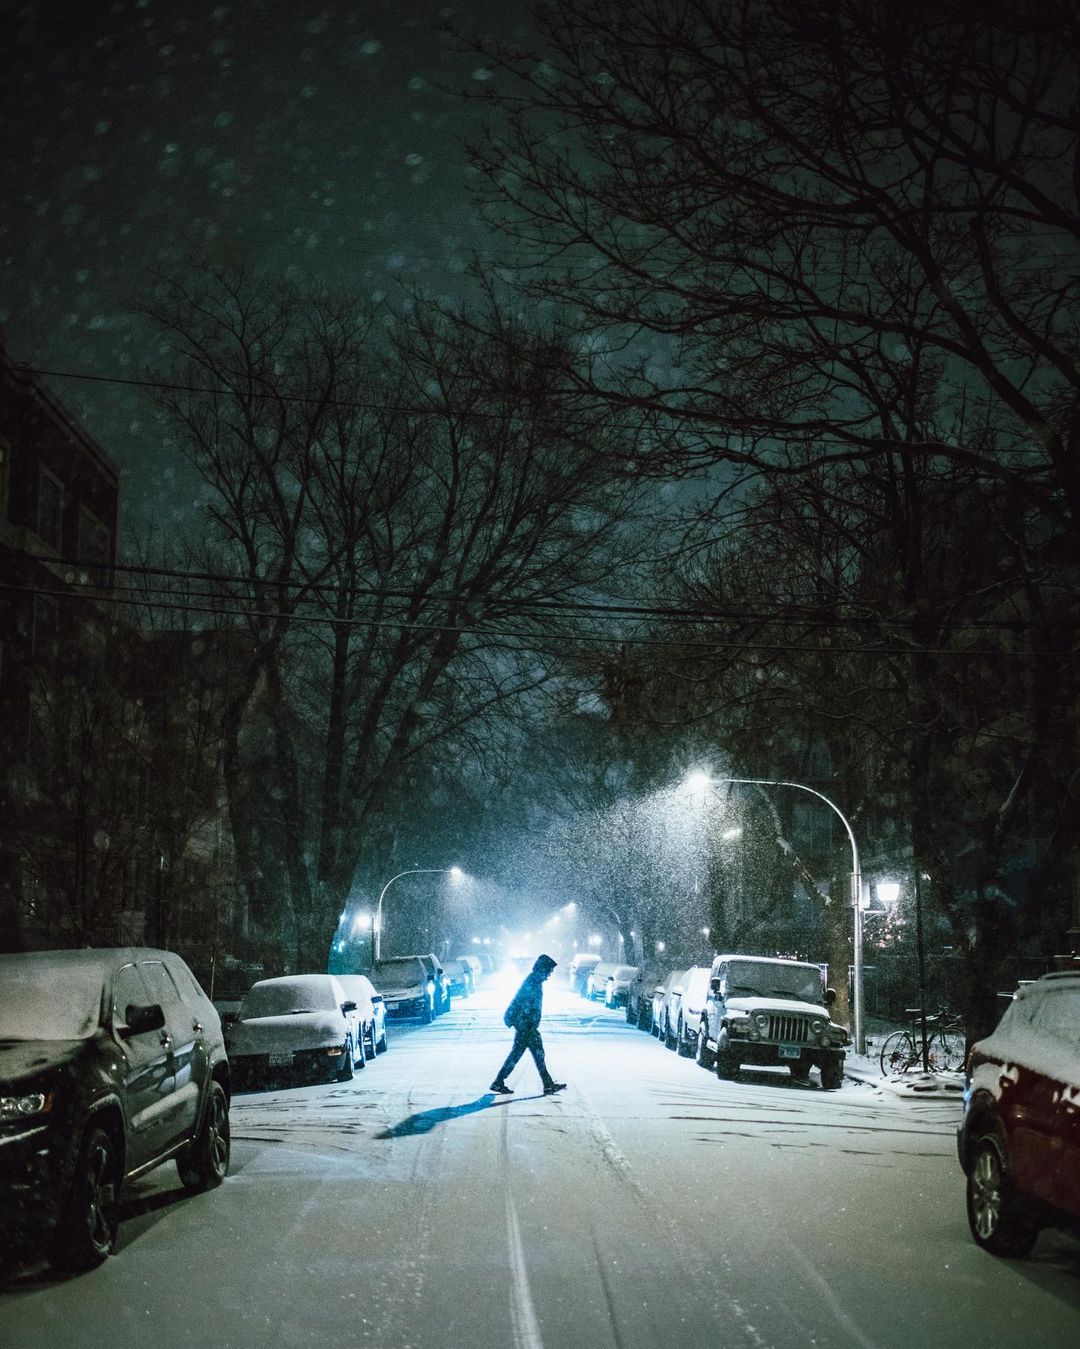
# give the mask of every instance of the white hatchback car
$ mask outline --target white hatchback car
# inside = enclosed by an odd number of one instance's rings
[[[366,1056],[355,1001],[347,996],[336,976],[325,974],[300,974],[260,980],[245,994],[235,1020],[230,1018],[225,1030],[226,1048],[234,1073],[241,1076],[284,1071],[296,1072],[311,1077],[324,1077],[328,1073],[338,1081],[350,1081],[355,1067],[364,1067]]]

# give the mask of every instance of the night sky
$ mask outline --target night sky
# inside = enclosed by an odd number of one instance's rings
[[[232,4],[195,0],[21,0],[5,6],[4,78],[0,83],[6,183],[0,215],[0,323],[10,355],[32,367],[140,379],[157,358],[151,332],[129,309],[152,287],[154,268],[174,272],[195,254],[221,265],[248,265],[301,280],[331,281],[375,299],[418,285],[436,294],[461,294],[472,255],[495,258],[501,245],[483,233],[467,193],[468,168],[459,141],[475,127],[476,106],[458,99],[459,91],[481,89],[491,74],[440,31],[441,24],[510,36],[529,32],[527,0],[466,0],[453,6],[420,0],[245,0]],[[51,378],[47,382],[122,466],[122,524],[170,528],[189,519],[198,489],[189,472],[157,449],[158,429],[145,398],[120,386]]]

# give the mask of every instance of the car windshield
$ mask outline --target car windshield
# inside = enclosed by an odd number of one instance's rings
[[[372,973],[374,982],[402,986],[423,982],[427,973],[418,957],[383,959],[375,963]]]
[[[247,1019],[310,1012],[338,1010],[334,986],[327,980],[310,977],[303,979],[285,979],[264,981],[256,984],[244,997],[240,1010],[240,1019]]]
[[[0,973],[0,1041],[59,1041],[85,1039],[93,1035],[99,1024],[102,995],[100,970],[93,968],[80,968],[69,963],[53,972],[40,961],[35,960],[22,968],[5,966]]]
[[[818,1003],[822,1003],[822,986],[820,972],[816,966],[771,964],[751,962],[732,962],[728,975],[728,993],[766,997],[776,996]]]

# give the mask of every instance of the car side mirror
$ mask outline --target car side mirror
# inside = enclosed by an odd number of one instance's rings
[[[719,977],[714,977],[710,979],[710,991],[713,996],[717,997],[721,996],[721,981]]]
[[[675,985],[672,990],[673,995],[677,995],[681,996],[683,994],[684,990],[682,985]]]
[[[123,1039],[128,1039],[134,1036],[162,1029],[165,1024],[164,1010],[160,1004],[138,1005],[129,1003],[125,1010],[125,1025],[118,1028],[118,1034]]]
[[[829,1008],[833,1006],[837,999],[837,994],[834,988],[830,987],[825,989],[824,998],[824,1005]]]
[[[355,1001],[346,1001],[341,1004],[341,1010],[344,1015],[357,1009],[357,1005]]]

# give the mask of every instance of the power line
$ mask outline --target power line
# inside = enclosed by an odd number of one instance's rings
[[[254,401],[274,401],[288,404],[315,405],[345,410],[398,413],[429,417],[452,415],[475,421],[504,421],[507,414],[471,409],[464,413],[448,406],[400,404],[367,400],[329,398],[313,395],[245,390],[243,396]],[[225,386],[203,385],[97,374],[98,373],[47,369],[13,361],[10,368],[19,373],[39,378],[64,379],[168,392],[233,396],[237,392]],[[655,398],[620,405],[623,412],[635,407],[641,410],[650,409],[676,418],[689,412],[698,417],[696,410],[663,405],[663,390]],[[1034,446],[1009,448],[1001,453],[1004,460],[1028,457],[1047,460],[1046,452]],[[559,417],[559,425],[575,429],[594,428],[598,419]],[[946,457],[946,451],[927,453],[926,458]],[[850,454],[851,444],[843,441],[843,450]]]
[[[641,636],[624,633],[609,636],[591,631],[578,633],[555,630],[491,628],[481,620],[474,623],[426,622],[408,618],[337,617],[329,615],[228,607],[93,593],[0,581],[0,590],[126,607],[282,622],[310,625],[459,633],[531,643],[539,642],[573,645],[603,645],[676,648],[703,652],[730,651],[751,655],[759,652],[896,657],[923,655],[966,658],[1047,659],[1046,651],[948,648],[920,646],[898,647],[854,645],[762,642],[755,639],[736,640]],[[1080,656],[1080,650],[1057,653],[1061,658]]]
[[[877,614],[837,616],[806,613],[793,604],[767,612],[744,607],[716,607],[557,599],[545,596],[520,595],[510,601],[515,612],[585,616],[603,620],[630,619],[686,623],[718,622],[817,627],[830,629],[863,628],[877,630],[883,627],[909,631],[911,619]],[[317,581],[245,577],[232,574],[117,562],[111,563],[52,558],[24,550],[9,550],[7,555],[26,562],[48,562],[54,566],[91,571],[120,572],[127,576],[163,579],[279,592],[307,592],[312,596],[343,597],[350,600],[399,601],[404,603],[461,604],[477,603],[476,597],[445,590],[416,591],[411,589]],[[950,623],[951,632],[1017,632],[1029,630],[1073,630],[1080,626],[1080,618],[1021,618],[969,620]],[[64,580],[71,587],[102,588],[87,577],[70,576]],[[214,591],[194,591],[193,599],[217,600],[225,597]],[[172,594],[166,589],[125,587],[131,593]],[[333,614],[318,616],[322,621],[339,622]]]

